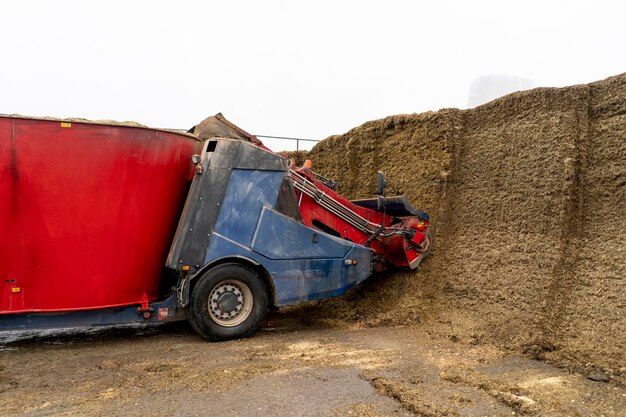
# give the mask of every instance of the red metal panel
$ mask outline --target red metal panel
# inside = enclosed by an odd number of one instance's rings
[[[13,120],[6,118],[0,118],[0,292],[0,311],[6,308],[3,306],[8,306],[11,300],[14,300],[15,304],[21,303],[21,299],[11,291],[15,286],[11,278],[6,274],[11,253],[12,229],[11,221],[15,204],[14,200],[15,196],[13,191],[15,184],[19,178],[14,161],[14,155],[12,152],[12,132]]]
[[[322,193],[336,201],[346,209],[350,210],[368,221],[378,225],[400,229],[405,229],[414,233],[413,237],[408,238],[401,234],[381,235],[369,242],[369,246],[376,255],[381,255],[384,260],[374,257],[374,268],[378,273],[392,265],[401,268],[414,268],[420,263],[415,261],[427,252],[426,247],[422,248],[422,243],[426,238],[428,222],[423,221],[416,216],[396,217],[385,215],[381,212],[362,207],[354,204],[328,187],[321,181],[316,179],[313,172],[306,166],[297,170],[299,175],[303,176]],[[366,244],[372,235],[356,228],[347,221],[324,207],[306,193],[296,190],[301,215],[304,224],[314,228],[318,227],[317,222],[333,230],[338,236],[359,244]]]
[[[0,310],[0,314],[27,311],[63,311],[100,308],[138,303],[158,296],[159,279],[184,200],[192,167],[190,156],[199,151],[200,143],[192,137],[152,129],[109,125],[0,117]]]

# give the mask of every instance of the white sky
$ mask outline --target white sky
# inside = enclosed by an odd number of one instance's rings
[[[471,81],[479,75],[505,73],[529,78],[538,86],[560,86],[593,81],[626,71],[626,7],[622,1],[351,1],[180,1],[23,1],[4,1],[0,7],[0,113],[99,119],[132,120],[155,127],[189,128],[205,117],[220,112],[250,133],[320,139],[343,132],[364,122],[394,114],[419,112],[447,107],[465,107]]]

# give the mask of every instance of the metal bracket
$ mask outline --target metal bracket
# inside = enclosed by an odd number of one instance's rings
[[[150,307],[147,303],[146,305],[142,304],[142,306],[137,308],[136,310],[138,314],[142,315],[145,319],[149,319],[153,313],[154,312],[154,308]]]
[[[185,308],[189,302],[190,285],[189,284],[190,279],[190,275],[186,275],[180,279],[179,284],[176,289],[177,298],[178,304],[181,308]]]

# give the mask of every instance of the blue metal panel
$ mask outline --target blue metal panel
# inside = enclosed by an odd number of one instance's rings
[[[344,281],[348,287],[342,293],[346,290],[360,283],[369,277],[372,273],[373,264],[372,257],[372,253],[371,249],[357,244],[352,249],[346,256],[344,259],[348,259],[356,261],[358,263],[345,267]]]
[[[298,259],[296,265],[302,269],[297,272],[293,269],[282,269],[284,261],[275,261],[268,264],[275,269],[270,272],[273,278],[278,300],[277,305],[283,305],[334,296],[343,294],[351,285],[345,282],[345,267],[343,259]]]
[[[251,247],[251,249],[270,259],[319,258],[337,258],[342,259],[354,245],[353,243],[310,228],[288,217],[268,208],[263,208]]]
[[[215,232],[246,246],[250,245],[263,207],[273,207],[276,202],[282,178],[286,175],[284,171],[263,171],[234,169],[231,175],[215,228]]]

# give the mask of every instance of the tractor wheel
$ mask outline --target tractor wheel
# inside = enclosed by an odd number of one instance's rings
[[[266,285],[256,271],[243,265],[230,263],[219,265],[207,271],[199,278],[192,290],[189,307],[188,319],[193,328],[203,337],[211,341],[220,341],[247,337],[254,333],[263,321],[268,310],[269,299]]]

